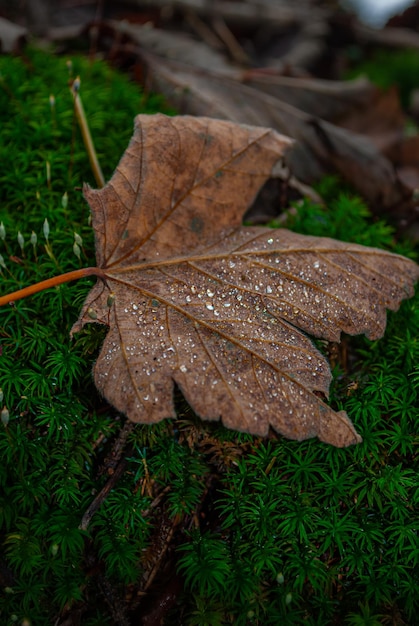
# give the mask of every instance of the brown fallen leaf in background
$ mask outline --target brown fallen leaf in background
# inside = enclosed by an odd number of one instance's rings
[[[396,86],[385,93],[366,79],[342,80],[354,63],[355,53],[366,60],[378,41],[387,46],[406,48],[409,42],[417,48],[417,34],[408,29],[386,28],[380,31],[362,26],[353,15],[349,16],[335,4],[310,0],[298,3],[287,0],[257,0],[208,2],[204,0],[178,0],[168,3],[164,0],[149,0],[139,3],[131,0],[122,7],[97,7],[95,20],[87,9],[78,17],[79,27],[58,27],[64,21],[58,9],[51,18],[50,37],[73,48],[70,39],[83,37],[92,55],[99,51],[111,62],[130,71],[142,85],[162,93],[179,113],[214,117],[241,123],[271,127],[296,139],[296,145],[289,154],[289,164],[294,176],[307,187],[316,183],[328,174],[338,174],[356,193],[360,194],[376,215],[386,215],[399,232],[417,238],[419,172],[417,164],[397,162],[395,155],[401,154],[410,138],[406,130],[408,118],[401,105]],[[283,199],[304,195],[281,173],[277,193],[271,192],[276,218],[284,204]]]
[[[184,63],[192,62],[195,67],[211,69],[224,75],[236,75],[238,70],[226,59],[225,55],[188,35],[182,33],[166,31],[162,29],[155,28],[150,24],[131,24],[126,21],[122,22],[114,20],[108,20],[102,27],[107,26],[120,36],[128,36],[141,45],[150,52],[160,57],[169,56],[172,60]]]
[[[386,308],[397,309],[400,300],[413,294],[413,282],[419,275],[419,267],[408,259],[387,252],[328,239],[303,236],[284,230],[240,226],[244,212],[292,141],[271,129],[242,126],[212,118],[137,116],[134,136],[110,182],[102,190],[85,189],[95,230],[98,267],[102,269],[102,277],[89,294],[73,332],[94,319],[111,327],[94,370],[96,384],[107,399],[134,422],[151,423],[174,416],[173,387],[176,382],[193,409],[205,420],[221,420],[226,427],[266,436],[270,426],[286,437],[300,440],[317,435],[321,440],[341,447],[361,441],[345,411],[334,412],[319,396],[327,397],[331,376],[328,362],[304,333],[336,341],[342,331],[377,338],[384,333]]]
[[[11,52],[16,53],[21,50],[26,40],[28,33],[27,29],[1,17],[0,18],[0,49],[2,53],[7,53]]]
[[[397,48],[418,47],[418,35],[411,30],[416,22],[415,9],[391,23],[398,28],[373,29],[363,25],[337,3],[312,0],[296,3],[291,0],[253,0],[209,2],[205,0],[149,0],[141,2],[130,0],[123,6],[99,6],[94,10],[77,11],[79,28],[59,27],[65,20],[59,7],[40,24],[38,11],[34,25],[49,31],[50,36],[62,42],[79,35],[85,38],[92,55],[99,51],[115,64],[131,70],[142,84],[147,73],[148,85],[166,95],[169,102],[178,108],[179,113],[212,116],[237,122],[271,127],[295,138],[298,142],[290,155],[290,166],[295,177],[307,185],[314,184],[327,174],[337,174],[362,196],[375,214],[386,214],[399,233],[417,237],[419,169],[416,163],[397,163],[393,155],[404,152],[404,144],[410,140],[406,131],[408,118],[400,103],[396,86],[385,94],[366,80],[342,81],[356,58],[366,60],[373,49],[381,46]],[[21,13],[10,2],[5,15],[21,20]],[[24,8],[27,15],[33,0]]]
[[[233,65],[223,54],[200,41],[197,41],[184,33],[167,31],[160,28],[155,28],[148,24],[144,25],[108,20],[100,26],[108,28],[109,35],[113,32],[129,37],[140,46],[143,51],[153,56],[145,56],[146,62],[169,61],[168,71],[185,73],[188,69],[204,71],[203,79],[208,72],[210,78],[229,78],[275,98],[311,115],[357,132],[376,135],[389,132],[393,134],[397,131],[400,139],[405,121],[396,89],[384,93],[364,77],[353,80],[339,81],[323,80],[307,76],[302,77],[284,76],[273,68],[255,68],[247,70],[237,64]],[[222,101],[224,96],[222,92],[215,95]],[[191,89],[195,85],[192,80]]]
[[[145,59],[150,72],[151,85],[154,90],[165,94],[168,99],[180,112],[230,120],[236,123],[258,125],[272,128],[293,138],[297,141],[287,155],[287,161],[293,174],[301,181],[310,184],[333,172],[339,172],[344,180],[355,186],[378,212],[401,203],[411,196],[411,190],[400,181],[392,164],[376,146],[376,142],[365,135],[361,135],[305,112],[269,94],[227,77],[200,69],[196,69],[146,54]]]
[[[290,168],[295,176],[306,185],[312,185],[328,174],[336,173],[364,198],[375,214],[387,213],[399,229],[413,233],[413,225],[417,218],[417,167],[409,168],[408,172],[396,168],[393,154],[401,150],[406,140],[406,120],[396,88],[384,93],[364,78],[347,82],[315,78],[309,74],[322,66],[321,59],[329,58],[327,75],[331,68],[330,37],[338,38],[340,30],[344,41],[355,37],[354,26],[340,23],[338,17],[328,10],[313,14],[313,3],[303,9],[285,1],[272,21],[266,24],[263,10],[255,21],[253,36],[237,14],[225,12],[228,3],[222,3],[214,13],[211,7],[196,7],[193,15],[199,20],[207,10],[205,25],[214,26],[211,21],[218,11],[248,51],[253,51],[251,62],[263,66],[249,69],[249,63],[233,63],[225,47],[211,43],[215,29],[209,42],[200,40],[200,30],[193,39],[186,25],[191,23],[186,3],[177,4],[177,17],[183,14],[185,21],[165,16],[155,26],[108,20],[101,23],[102,41],[124,40],[120,47],[136,57],[143,82],[145,69],[147,87],[163,94],[179,113],[214,117],[241,123],[271,127],[296,139],[297,143],[288,156]],[[249,9],[255,10],[255,3],[249,2]]]

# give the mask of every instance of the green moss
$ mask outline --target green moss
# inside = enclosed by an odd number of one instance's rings
[[[365,440],[358,446],[340,451],[315,440],[298,443],[273,436],[266,441],[199,421],[181,399],[177,398],[178,419],[153,426],[131,426],[99,397],[91,381],[91,371],[104,331],[93,325],[70,341],[69,332],[92,281],[84,280],[44,292],[0,310],[0,385],[9,415],[8,425],[0,424],[0,463],[1,579],[5,591],[0,601],[1,623],[55,624],[75,614],[88,626],[129,622],[153,568],[157,567],[156,587],[180,576],[181,588],[166,624],[360,624],[388,622],[413,625],[418,608],[419,554],[417,547],[419,476],[418,446],[419,320],[418,297],[404,303],[399,312],[390,314],[386,338],[374,343],[363,338],[343,339],[351,358],[336,366],[332,397],[333,406],[347,410]],[[65,59],[31,49],[24,59],[1,57],[0,122],[2,129],[0,188],[0,210],[6,236],[0,230],[1,280],[3,293],[94,262],[94,248],[86,204],[79,190],[84,180],[95,185],[74,118]],[[108,178],[131,137],[133,115],[164,107],[164,102],[144,98],[137,87],[102,63],[73,58],[74,74],[81,75],[81,93],[102,166]],[[362,202],[343,191],[338,181],[323,182],[328,210],[303,201],[287,225],[298,231],[360,242],[414,255],[411,245],[398,241],[389,226],[372,218]],[[82,237],[81,260],[73,253],[74,231]],[[43,226],[47,217],[50,230],[47,243]],[[23,252],[17,239],[19,230],[25,239]],[[46,161],[51,167],[50,185],[46,178]],[[92,507],[99,495],[102,505]]]
[[[393,86],[397,86],[399,90],[401,101],[404,107],[408,107],[412,91],[417,88],[417,77],[419,70],[419,54],[417,50],[407,48],[402,50],[396,50],[380,49],[376,50],[368,57],[357,62],[353,69],[348,73],[347,78],[355,78],[361,75],[366,75],[375,84],[383,89],[387,89]]]
[[[147,525],[140,512],[149,506],[150,497],[132,496],[132,484],[122,480],[85,532],[78,528],[83,514],[108,477],[107,455],[120,429],[120,420],[102,401],[92,384],[91,369],[105,331],[97,327],[88,328],[71,341],[68,334],[92,282],[84,280],[45,292],[0,311],[0,387],[11,421],[0,430],[2,555],[9,592],[0,600],[2,624],[29,618],[33,624],[54,623],[63,607],[82,606],[85,624],[106,623],[102,608],[103,596],[97,578],[88,573],[95,561],[88,556],[92,550],[98,562],[104,560],[110,577],[122,582],[138,577],[138,561],[147,540]],[[24,58],[0,57],[0,117],[2,140],[0,147],[0,219],[3,224],[0,252],[2,256],[1,287],[3,293],[94,262],[94,244],[87,205],[80,192],[83,181],[95,185],[74,115],[72,97],[68,88],[69,70],[67,59],[37,50],[28,50]],[[134,84],[101,62],[90,63],[82,57],[73,57],[71,73],[81,77],[81,93],[98,156],[107,179],[112,173],[131,136],[135,114],[168,110],[161,98],[147,99]],[[73,253],[74,233],[82,238],[80,259]],[[24,236],[24,248],[17,241],[18,231]],[[50,182],[46,177],[49,162]]]

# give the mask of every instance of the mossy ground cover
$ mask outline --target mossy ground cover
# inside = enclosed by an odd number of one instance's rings
[[[91,369],[106,330],[92,325],[70,341],[69,332],[92,282],[86,279],[44,292],[0,310],[0,382],[3,409],[0,427],[1,623],[58,624],[70,618],[86,625],[139,623],[140,617],[166,602],[165,624],[283,624],[414,625],[419,603],[419,455],[419,297],[405,302],[397,313],[390,313],[386,336],[375,343],[362,338],[344,338],[341,348],[319,344],[332,357],[335,375],[331,402],[346,410],[364,439],[361,445],[340,451],[315,440],[297,443],[273,435],[266,441],[199,421],[179,397],[177,418],[152,427],[131,426],[99,397],[92,383]],[[103,64],[74,56],[71,60],[30,49],[23,58],[0,57],[0,215],[1,291],[5,293],[84,265],[94,265],[94,248],[87,207],[80,190],[83,181],[95,185],[76,122],[68,82],[69,74],[81,76],[81,94],[102,168],[108,179],[130,139],[134,115],[165,110],[162,100],[144,96],[135,85]],[[343,192],[336,181],[326,181],[321,190],[329,203],[326,209],[306,201],[300,204],[287,225],[300,232],[334,237],[414,255],[411,245],[397,241],[389,225],[372,218],[361,200]]]
[[[419,56],[417,50],[407,48],[399,50],[395,49],[386,49],[374,48],[369,54],[365,54],[359,49],[353,49],[351,54],[348,55],[348,60],[354,57],[352,61],[354,66],[347,74],[347,78],[355,78],[362,75],[366,75],[373,83],[382,88],[386,89],[394,86],[398,87],[402,105],[406,108],[408,108],[413,90],[417,88],[417,77],[419,69]]]

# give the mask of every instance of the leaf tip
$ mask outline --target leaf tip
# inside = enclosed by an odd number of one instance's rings
[[[325,419],[320,422],[320,430],[318,434],[319,439],[324,442],[340,448],[358,444],[362,442],[362,438],[357,432],[353,424],[345,411],[340,411],[336,412],[331,412],[331,419]]]

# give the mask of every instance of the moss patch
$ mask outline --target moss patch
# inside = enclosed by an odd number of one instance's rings
[[[399,312],[390,314],[386,337],[377,343],[359,337],[342,342],[351,358],[336,354],[332,403],[346,410],[364,437],[362,445],[339,451],[315,440],[299,443],[273,436],[266,441],[226,430],[217,424],[202,423],[178,397],[178,419],[150,427],[130,425],[100,398],[91,381],[91,369],[105,330],[90,325],[71,342],[68,334],[92,281],[85,280],[55,288],[0,310],[0,382],[3,409],[0,439],[1,582],[5,592],[0,600],[1,622],[43,624],[80,619],[85,626],[132,623],[166,601],[165,624],[369,624],[392,620],[396,624],[414,624],[418,608],[419,556],[417,545],[419,482],[418,436],[419,428],[419,316],[418,297],[404,303]],[[66,59],[30,49],[24,58],[0,57],[0,123],[2,129],[0,187],[0,222],[1,283],[3,293],[94,262],[94,248],[86,204],[79,189],[84,181],[95,185],[74,117]],[[73,57],[71,73],[81,76],[81,95],[105,177],[110,176],[131,136],[134,115],[164,109],[163,100],[145,98],[136,86],[104,64]],[[386,223],[372,219],[362,201],[343,192],[338,183],[327,181],[323,190],[330,201],[328,211],[306,201],[298,206],[288,225],[300,232],[334,237],[413,254],[410,245],[397,241]],[[74,242],[79,246],[80,258],[74,252]]]

